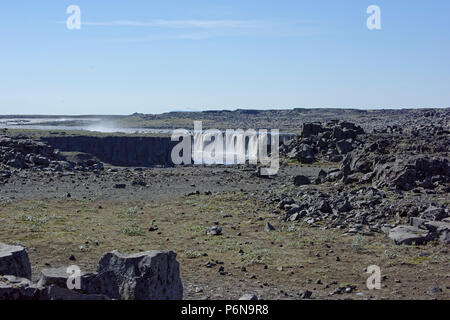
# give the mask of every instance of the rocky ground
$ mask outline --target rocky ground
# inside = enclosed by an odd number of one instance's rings
[[[95,271],[99,255],[115,249],[128,253],[151,250],[173,250],[178,254],[185,299],[236,299],[246,293],[254,294],[263,299],[450,299],[450,227],[449,110],[401,112],[384,126],[378,122],[368,125],[358,121],[326,119],[320,123],[312,122],[299,126],[299,135],[281,146],[281,167],[277,175],[269,178],[259,177],[256,166],[194,166],[167,168],[136,168],[114,167],[85,156],[63,154],[43,143],[24,138],[12,139],[6,134],[0,138],[0,242],[23,245],[28,248],[34,277],[37,281],[41,269],[76,264],[88,272]],[[370,291],[365,284],[369,274],[364,272],[370,264],[379,266],[382,273],[382,289]]]
[[[160,114],[146,114],[136,113],[126,116],[76,116],[72,117],[62,116],[0,116],[0,128],[2,119],[15,118],[26,128],[31,124],[25,121],[20,122],[20,118],[34,119],[34,125],[75,126],[89,128],[93,123],[110,128],[163,129],[193,128],[193,121],[202,121],[204,129],[214,128],[219,129],[278,129],[282,132],[291,133],[300,133],[302,123],[325,122],[335,120],[342,120],[349,121],[363,127],[367,132],[395,130],[402,128],[433,124],[440,125],[449,117],[450,108],[432,109],[392,109],[368,110],[333,108],[294,108],[296,109],[266,110],[250,110],[246,109],[230,111],[226,110],[218,110],[198,112],[172,112]],[[54,122],[48,121],[54,117]]]

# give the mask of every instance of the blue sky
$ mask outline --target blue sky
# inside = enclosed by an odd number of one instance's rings
[[[381,108],[450,107],[450,0],[415,1],[313,0],[304,1],[224,0],[107,1],[103,0],[39,1],[1,1],[0,8],[0,114],[129,114],[135,112],[158,113],[176,110],[198,111],[208,109],[322,107]],[[366,28],[367,7],[373,3],[381,8],[382,29],[371,31]],[[65,22],[69,16],[65,11],[70,4],[81,7],[81,30],[67,30]]]

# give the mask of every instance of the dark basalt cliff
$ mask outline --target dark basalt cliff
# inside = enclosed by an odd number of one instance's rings
[[[100,161],[114,165],[121,166],[138,166],[147,167],[160,165],[161,166],[172,166],[171,155],[171,151],[173,147],[177,142],[172,142],[170,137],[141,137],[119,136],[98,137],[90,136],[59,136],[57,137],[43,137],[40,139],[63,152],[81,152],[90,154],[97,157]]]

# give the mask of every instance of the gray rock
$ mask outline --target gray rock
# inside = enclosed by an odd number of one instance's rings
[[[314,162],[315,161],[315,157],[313,149],[309,146],[305,144],[306,145],[303,145],[299,153],[298,151],[297,159],[302,163],[306,164],[310,164]]]
[[[450,230],[450,223],[441,221],[426,221],[423,225],[426,229],[432,232],[435,232],[440,233],[441,231]]]
[[[275,227],[273,226],[268,222],[267,221],[264,229],[264,230],[268,232],[276,230],[275,229]]]
[[[354,234],[359,233],[363,231],[363,226],[361,225],[355,225],[354,227],[350,229],[347,233],[350,234]]]
[[[312,292],[308,290],[304,290],[306,291],[301,291],[299,294],[302,299],[310,299],[312,295]]]
[[[88,294],[97,294],[104,295],[110,298],[117,300],[121,298],[119,290],[119,282],[116,275],[113,271],[107,271],[100,274],[96,273],[90,273],[82,275],[81,280],[81,292]]]
[[[295,213],[289,216],[288,216],[287,220],[290,221],[297,221],[303,218],[307,215],[307,211],[306,210],[302,210],[300,211]]]
[[[70,162],[66,161],[59,161],[57,162],[60,167],[65,170],[73,170],[74,168],[74,164]]]
[[[410,220],[410,225],[418,228],[425,229],[425,222],[428,222],[428,220],[415,217],[411,217]]]
[[[432,234],[433,239],[439,239],[442,243],[446,244],[450,244],[450,223],[441,221],[429,221],[424,223],[424,227],[429,230]]]
[[[353,145],[345,140],[341,140],[343,141],[339,141],[336,143],[336,147],[339,153],[342,155],[346,154],[352,151],[353,149]]]
[[[179,271],[179,264],[176,260],[176,253],[169,251],[150,251],[129,255],[123,255],[116,250],[105,254],[100,260],[97,271],[98,275],[110,274],[115,276],[111,281],[116,281],[119,289],[120,297],[123,300],[181,300],[183,296],[183,288]]]
[[[307,185],[311,184],[311,182],[309,178],[305,176],[301,175],[299,175],[294,177],[294,185],[296,186],[300,186]]]
[[[104,295],[92,294],[84,294],[76,291],[63,288],[55,285],[50,285],[52,286],[47,287],[41,291],[40,296],[40,300],[60,300],[69,301],[73,300],[77,301],[90,300],[111,300],[110,298]]]
[[[245,294],[238,299],[241,300],[254,301],[259,300],[257,296],[253,294]]]
[[[358,172],[344,177],[343,182],[346,184],[350,184],[354,183],[361,182],[364,176],[364,174],[360,172]]]
[[[140,186],[144,187],[148,185],[147,184],[146,182],[143,178],[139,177],[139,178],[133,180],[132,183],[133,186]]]
[[[322,169],[319,172],[317,177],[315,181],[319,184],[323,182],[327,175],[327,172]]]
[[[442,288],[438,287],[439,286],[435,286],[431,288],[428,292],[429,294],[433,294],[440,293],[443,291]]]
[[[309,137],[313,135],[318,135],[323,130],[321,124],[319,123],[304,123],[302,126],[302,131],[301,136],[305,138]]]
[[[323,200],[319,203],[319,207],[318,208],[321,212],[326,213],[331,213],[332,211],[332,209],[328,202],[329,201]]]
[[[437,221],[439,221],[443,219],[448,217],[448,215],[443,208],[431,207],[422,213],[420,217],[423,219]]]
[[[343,177],[343,176],[342,172],[338,169],[337,170],[333,170],[329,171],[325,180],[328,181],[335,181]]]
[[[53,268],[45,269],[41,270],[41,276],[39,280],[38,284],[42,286],[48,286],[53,285],[58,286],[63,288],[67,288],[67,281],[70,275],[70,274],[67,273],[67,269],[66,267],[62,267],[60,268]]]
[[[298,156],[298,152],[296,148],[293,148],[287,155],[288,158],[293,159],[297,158]]]
[[[291,208],[289,208],[286,212],[286,216],[289,217],[292,215],[301,211],[301,208],[297,205],[292,205]],[[286,209],[289,207],[287,206],[284,208]]]
[[[440,233],[439,238],[440,242],[441,242],[447,245],[450,244],[450,230],[445,230]]]
[[[101,274],[93,273],[81,274],[81,280],[80,278],[81,286],[79,293],[87,295],[95,295],[106,296],[112,299],[120,299],[119,289],[117,280],[113,272],[105,272]],[[67,271],[67,267],[57,268],[43,269],[41,272],[41,276],[38,285],[44,287],[48,287],[53,286],[65,289],[67,289],[67,281],[70,275]],[[64,291],[54,291],[57,289],[53,289],[53,292],[64,294]],[[71,297],[70,293],[68,297]]]
[[[282,200],[278,203],[277,207],[284,210],[285,206],[294,204],[296,202],[291,198],[286,198]]]
[[[374,166],[375,178],[377,185],[382,186],[389,185],[393,185],[404,191],[409,191],[414,189],[418,185],[425,183],[426,187],[426,180],[435,176],[448,177],[449,168],[447,159],[432,159],[426,158],[410,159],[398,158],[393,162],[381,161]]]
[[[10,275],[5,276],[0,276],[0,301],[9,300],[9,301],[16,300],[39,300],[41,293],[41,288],[36,285],[32,284],[30,280],[25,278],[17,277]]]
[[[408,226],[399,226],[390,230],[389,232],[389,236],[395,243],[399,245],[406,244],[425,244],[429,239],[429,233],[427,230],[423,230],[413,226]]]
[[[334,154],[329,154],[328,156],[328,160],[331,162],[335,162],[335,163],[339,162],[343,160],[343,156],[338,154],[336,154],[332,153]]]
[[[362,134],[364,134],[364,130],[362,127],[350,122],[344,121],[340,121],[339,124],[340,127],[345,130],[354,130],[357,135]]]
[[[18,157],[19,158],[16,158],[7,162],[7,166],[8,165],[13,168],[20,169],[24,169],[26,165],[24,160]]]
[[[208,235],[212,235],[217,236],[222,234],[222,228],[219,226],[214,226],[206,230],[206,234]]]
[[[344,131],[340,128],[338,127],[334,127],[332,131],[332,137],[333,139],[340,140],[345,139]]]
[[[350,203],[346,200],[337,204],[337,210],[342,213],[351,211],[352,209],[352,207]]]
[[[32,274],[31,267],[29,259],[26,248],[19,246],[13,246],[1,243],[0,244],[0,275],[13,275],[19,277],[30,279]]]

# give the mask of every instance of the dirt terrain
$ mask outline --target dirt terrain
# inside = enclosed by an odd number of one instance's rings
[[[0,142],[2,149],[0,171],[0,242],[23,245],[28,248],[35,279],[43,268],[79,265],[83,271],[94,271],[100,255],[115,248],[127,253],[149,250],[172,250],[177,253],[186,299],[236,299],[247,293],[266,299],[450,299],[449,206],[449,109],[399,112],[399,118],[383,126],[378,122],[370,128],[358,123],[353,115],[346,121],[329,121],[327,113],[321,124],[307,123],[298,127],[299,135],[281,146],[281,166],[277,176],[259,177],[257,166],[243,165],[223,166],[120,167],[72,154],[59,153],[44,143],[21,136],[5,133]],[[382,277],[381,290],[369,290],[365,284],[369,275],[365,270],[372,265],[380,266]],[[258,118],[252,124],[259,125]]]

